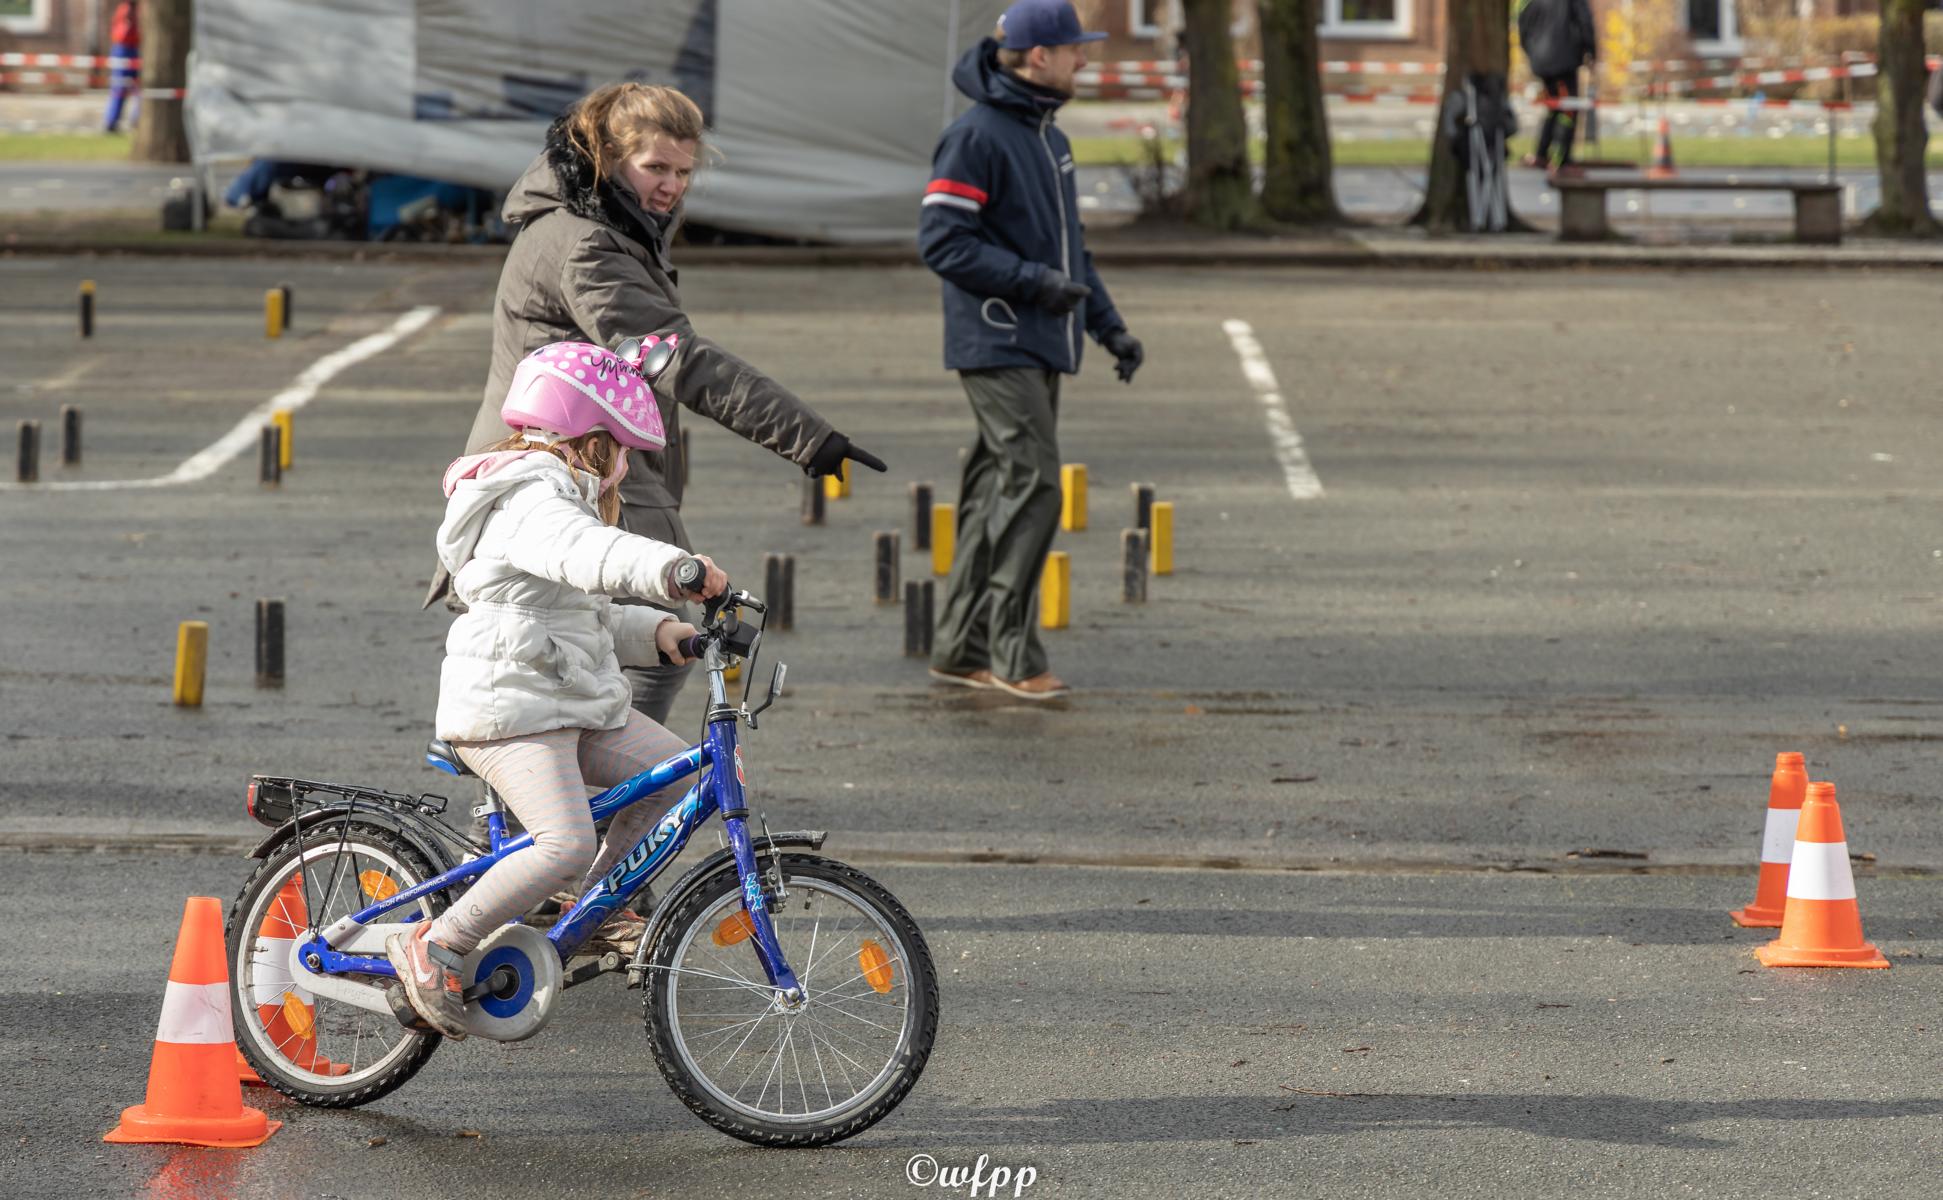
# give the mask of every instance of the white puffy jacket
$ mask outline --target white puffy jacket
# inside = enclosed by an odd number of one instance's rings
[[[461,457],[446,472],[447,513],[437,535],[437,554],[453,578],[453,591],[469,608],[448,630],[435,723],[438,738],[492,740],[565,728],[613,729],[625,724],[632,689],[620,667],[656,664],[655,628],[670,615],[644,606],[613,604],[610,596],[627,596],[673,605],[669,574],[685,551],[602,523],[594,506],[600,481],[548,452],[515,450]]]

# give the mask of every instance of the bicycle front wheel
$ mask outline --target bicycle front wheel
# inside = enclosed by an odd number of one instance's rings
[[[780,862],[787,898],[770,904],[779,943],[805,995],[796,1006],[787,1005],[763,975],[734,869],[720,872],[674,913],[649,958],[646,1025],[657,1062],[671,1088],[695,1114],[734,1137],[768,1146],[814,1146],[836,1142],[867,1129],[888,1114],[914,1086],[931,1052],[938,1021],[937,980],[927,945],[911,916],[888,890],[851,866],[812,855],[782,855]]]

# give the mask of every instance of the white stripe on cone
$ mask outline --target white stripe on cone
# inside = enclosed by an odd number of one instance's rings
[[[233,1041],[233,1030],[227,983],[188,984],[168,981],[156,1041],[177,1044],[220,1044]]]
[[[1763,863],[1787,864],[1791,862],[1795,847],[1795,838],[1800,814],[1798,809],[1785,809],[1769,808],[1767,812],[1761,859]]]
[[[1856,895],[1846,841],[1835,843],[1795,842],[1786,895],[1791,898],[1834,901],[1854,900]]]

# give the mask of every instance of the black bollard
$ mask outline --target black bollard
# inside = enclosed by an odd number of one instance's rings
[[[1141,529],[1127,529],[1122,531],[1123,571],[1123,603],[1144,603],[1147,599],[1147,536]]]
[[[1151,514],[1155,491],[1154,485],[1137,483],[1132,485],[1135,504],[1136,527],[1150,534],[1152,525]]]
[[[802,523],[807,526],[819,526],[824,524],[825,510],[824,484],[821,478],[809,477],[804,480],[804,490],[801,515]]]
[[[95,285],[93,280],[85,280],[80,284],[78,301],[79,307],[79,334],[82,339],[92,338],[94,329],[95,303]]]
[[[874,598],[877,604],[898,603],[898,533],[894,531],[881,531],[874,534],[875,581]]]
[[[274,424],[266,424],[262,427],[260,446],[260,482],[263,486],[279,487],[281,479],[281,430]]]
[[[293,295],[291,285],[284,283],[277,286],[281,295],[283,315],[283,327],[287,330],[294,325]]]
[[[777,612],[779,630],[787,632],[794,628],[794,580],[795,572],[793,555],[784,555],[782,560],[780,602]]]
[[[61,460],[64,466],[79,465],[82,459],[81,427],[82,417],[81,410],[75,405],[63,405],[60,411],[62,426]]]
[[[931,653],[933,646],[933,633],[935,625],[935,588],[933,579],[924,579],[919,586],[919,599],[921,610],[921,639],[922,651],[927,657]]]
[[[285,682],[284,621],[285,603],[280,599],[260,599],[256,606],[256,686],[260,688],[282,688]]]
[[[680,431],[679,442],[680,463],[679,468],[679,477],[681,484],[684,488],[688,485],[689,477],[689,460],[690,448],[689,431],[686,427]]]
[[[925,653],[923,646],[923,615],[919,581],[909,581],[904,586],[904,657],[918,657]]]
[[[767,554],[764,558],[764,581],[762,598],[769,607],[770,614],[775,613],[779,604],[782,587],[782,556],[777,554]]]
[[[39,440],[40,423],[33,420],[21,420],[18,425],[17,482],[30,483],[38,481]]]
[[[931,529],[933,497],[933,486],[929,483],[911,483],[910,488],[912,509],[913,551],[928,552],[931,548]]]

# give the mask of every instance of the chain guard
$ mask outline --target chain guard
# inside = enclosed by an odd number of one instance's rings
[[[540,1032],[550,1020],[562,989],[562,964],[555,945],[540,930],[520,923],[502,926],[466,957],[459,973],[468,990],[492,976],[501,967],[510,968],[515,976],[512,986],[481,995],[465,1005],[465,1025],[468,1035],[504,1042],[525,1040]]]

